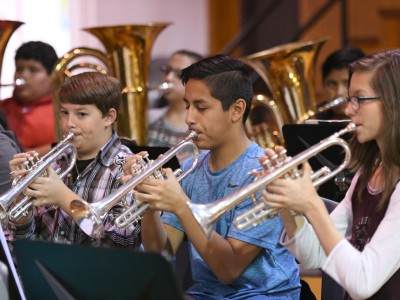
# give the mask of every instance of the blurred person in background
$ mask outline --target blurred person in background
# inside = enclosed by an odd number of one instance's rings
[[[320,106],[340,97],[348,97],[349,72],[348,68],[349,64],[365,56],[364,52],[360,49],[356,47],[346,47],[335,51],[328,56],[322,66],[322,77],[325,101],[319,104]],[[343,102],[343,103],[327,111],[317,115],[317,119],[327,120],[332,119],[337,120],[348,119],[344,112],[347,102]]]
[[[31,41],[21,45],[16,51],[15,60],[15,68],[14,81],[21,80],[22,84],[15,85],[13,96],[0,102],[0,109],[4,111],[9,127],[15,134],[24,151],[29,151],[33,150],[42,155],[48,151],[55,140],[52,95],[52,79],[51,74],[58,57],[54,48],[49,44],[39,41]]]
[[[162,81],[171,84],[171,88],[167,89],[163,94],[163,98],[167,105],[160,108],[154,108],[149,110],[148,143],[149,146],[155,146],[172,147],[187,136],[188,132],[188,126],[185,122],[186,110],[185,104],[183,100],[184,96],[184,87],[178,76],[181,70],[202,59],[201,55],[188,50],[178,50],[171,55],[166,64],[161,66],[161,70],[163,73]]]

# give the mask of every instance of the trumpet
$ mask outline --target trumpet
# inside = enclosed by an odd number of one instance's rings
[[[329,147],[337,145],[343,148],[345,156],[342,163],[336,169],[332,170],[326,166],[319,170],[312,176],[313,184],[316,187],[325,182],[346,168],[350,161],[351,153],[347,142],[339,137],[347,133],[353,132],[356,128],[353,123],[349,123],[345,128],[325,139],[315,145],[293,157],[287,157],[284,162],[278,164],[275,168],[268,166],[269,162],[267,160],[267,168],[270,168],[270,172],[256,179],[251,183],[231,194],[221,199],[209,204],[203,205],[188,203],[194,216],[207,236],[210,237],[215,222],[225,213],[244,200],[270,183],[280,178],[295,178],[301,175],[298,166]],[[241,215],[234,220],[234,225],[239,229],[245,229],[251,226],[257,226],[269,218],[277,216],[281,210],[279,209],[266,209],[266,204],[261,201],[258,205],[256,202],[254,208]]]
[[[71,153],[71,160],[68,164],[68,167],[59,175],[62,178],[69,173],[75,164],[77,155],[76,148],[70,143],[74,137],[73,133],[69,133],[66,138],[61,141],[41,158],[38,158],[36,154],[31,160],[26,162],[26,166],[29,172],[27,175],[15,178],[13,182],[13,187],[7,192],[0,196],[0,220],[3,224],[6,222],[7,218],[12,221],[16,221],[23,216],[27,215],[29,209],[33,204],[33,198],[25,195],[22,200],[16,203],[17,197],[22,193],[24,189],[32,183],[37,176],[46,176],[46,169],[63,154]],[[56,172],[59,173],[63,170],[57,168]]]
[[[79,200],[73,200],[70,205],[71,215],[75,221],[86,234],[93,238],[100,238],[104,232],[104,228],[103,221],[110,210],[138,185],[148,178],[164,178],[161,169],[162,166],[176,155],[181,150],[188,147],[192,148],[194,157],[192,165],[183,173],[178,170],[175,171],[176,176],[179,172],[178,182],[181,180],[195,168],[198,162],[199,150],[193,141],[197,136],[197,132],[190,131],[187,137],[165,153],[159,158],[153,161],[142,161],[138,164],[142,166],[136,170],[138,174],[99,202],[89,204],[85,201]],[[140,220],[149,207],[149,204],[135,201],[133,205],[129,206],[118,216],[114,222],[115,226],[122,228],[127,226],[133,222]]]

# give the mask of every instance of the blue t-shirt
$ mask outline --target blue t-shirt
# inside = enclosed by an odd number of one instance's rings
[[[254,206],[249,197],[223,215],[215,224],[214,230],[224,238],[233,238],[263,248],[259,254],[250,264],[241,276],[233,283],[228,285],[222,284],[209,268],[190,242],[190,256],[192,276],[195,284],[186,292],[196,299],[300,299],[300,288],[299,269],[294,258],[278,241],[283,228],[281,217],[273,218],[255,227],[245,230],[239,230],[233,224],[234,219]],[[258,159],[263,153],[263,149],[253,142],[240,157],[229,166],[217,172],[211,172],[209,168],[209,161],[210,155],[209,151],[202,153],[199,158],[199,162],[195,169],[181,182],[183,189],[192,202],[198,204],[205,204],[213,202],[230,194],[253,181],[254,176],[248,172],[260,168]],[[164,223],[170,225],[179,230],[184,231],[176,216],[171,213],[164,213],[162,217]],[[182,170],[187,169],[191,164],[191,158],[183,163]]]

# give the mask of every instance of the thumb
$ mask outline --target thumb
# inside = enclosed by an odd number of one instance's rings
[[[175,175],[171,168],[165,168],[167,169],[163,169],[164,173],[167,178],[175,178]]]
[[[303,163],[303,177],[305,177],[310,178],[311,176],[312,169],[309,163],[307,162],[309,161],[307,161]]]
[[[47,170],[49,177],[52,176],[57,175],[57,174],[53,168],[54,167],[49,166],[47,169]]]

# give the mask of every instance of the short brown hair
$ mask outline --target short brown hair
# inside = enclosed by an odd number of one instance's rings
[[[116,78],[97,72],[85,72],[73,76],[66,80],[61,86],[59,90],[59,98],[61,103],[81,104],[79,105],[91,104],[95,105],[102,113],[103,117],[107,114],[110,109],[113,108],[118,112],[122,101],[121,90],[121,86],[119,82]]]

